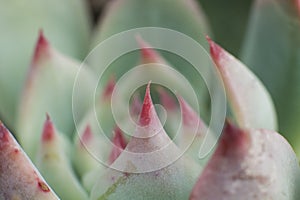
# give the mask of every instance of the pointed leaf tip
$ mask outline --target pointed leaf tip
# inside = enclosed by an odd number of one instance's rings
[[[141,112],[139,120],[139,124],[142,126],[150,125],[148,124],[150,123],[152,116],[151,116],[153,113],[153,103],[151,97],[150,90],[150,86],[151,82],[149,82],[146,88],[146,90],[145,95]]]
[[[181,109],[182,117],[183,124],[188,126],[189,125],[195,125],[195,123],[199,123],[201,121],[199,116],[198,115],[184,99],[182,96],[178,95],[177,96]]]
[[[162,103],[163,107],[164,107],[168,110],[174,110],[178,107],[177,106],[175,99],[171,97],[169,93],[164,89],[161,87],[160,86],[157,90],[159,94],[160,102]]]
[[[91,126],[88,124],[84,130],[84,131],[80,138],[80,144],[83,145],[87,143],[92,140],[93,136],[92,129],[91,131]]]
[[[206,36],[206,38],[209,44],[210,48],[210,53],[212,57],[215,61],[218,61],[219,60],[221,55],[224,50],[217,44],[208,36]]]
[[[121,129],[118,127],[117,126],[114,130],[113,143],[114,144],[109,157],[109,164],[112,164],[119,156],[125,148],[127,144]]]
[[[142,62],[143,63],[145,64],[150,63],[163,63],[161,56],[146,42],[140,37],[142,36],[137,36],[136,39],[140,47]]]
[[[5,143],[9,142],[9,132],[2,122],[0,120],[0,147],[2,146],[1,143]]]
[[[105,100],[109,100],[110,99],[116,84],[115,76],[113,74],[109,79],[105,87],[104,86],[104,90],[102,94],[102,98]]]
[[[209,39],[208,38],[211,48],[211,56],[215,63],[215,66],[219,72],[222,79],[228,100],[231,107],[232,112],[239,126],[245,128],[264,128],[273,130],[277,130],[277,119],[275,109],[270,95],[260,80],[242,63],[232,55]]]
[[[295,0],[296,2],[296,9],[297,7],[299,18],[300,16],[300,0]]]
[[[42,30],[39,31],[39,36],[37,41],[36,44],[35,50],[34,52],[33,61],[31,62],[35,63],[40,59],[43,54],[45,54],[46,51],[49,46],[49,43],[47,39],[46,39]]]
[[[43,129],[42,136],[42,140],[43,142],[47,142],[53,140],[53,139],[55,136],[55,128],[53,122],[51,120],[49,115],[47,114],[46,113],[46,118]]]

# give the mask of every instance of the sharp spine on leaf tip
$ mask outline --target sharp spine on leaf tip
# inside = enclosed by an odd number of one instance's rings
[[[211,56],[215,59],[214,60],[218,61],[219,60],[221,56],[223,51],[220,46],[215,43],[209,36],[206,36],[206,38],[210,46],[210,52]]]
[[[157,90],[159,94],[160,102],[162,103],[163,107],[164,107],[168,110],[175,110],[177,108],[177,104],[176,102],[164,88],[160,87],[158,87]]]
[[[149,82],[146,88],[146,90],[144,100],[142,107],[141,113],[140,114],[139,123],[142,127],[143,126],[149,125],[149,124],[151,120],[152,109],[153,105],[150,93],[150,86],[151,82]]]
[[[187,125],[188,126],[192,124],[193,126],[195,123],[199,123],[200,126],[201,121],[199,116],[198,115],[183,98],[182,96],[178,95],[177,96],[181,109],[183,125]]]
[[[93,138],[93,134],[91,128],[91,127],[88,123],[82,134],[80,137],[80,144],[83,145],[84,145],[90,142]]]
[[[49,114],[47,112],[46,116],[46,120],[44,124],[42,135],[42,142],[48,142],[52,140],[55,136],[55,128],[53,123],[50,118]]]
[[[116,80],[114,75],[112,75],[107,82],[107,83],[104,88],[102,95],[102,99],[105,100],[110,100],[111,97],[114,89],[116,85]]]
[[[36,44],[33,57],[32,62],[33,65],[35,65],[41,57],[42,55],[46,54],[47,50],[50,46],[49,42],[48,41],[45,37],[43,31],[44,30],[40,30],[39,32],[39,36]]]

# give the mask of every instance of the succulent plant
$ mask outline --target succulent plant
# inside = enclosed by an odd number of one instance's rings
[[[212,21],[212,31],[218,31],[215,38],[236,54],[239,50],[243,31],[232,31],[240,38],[227,47],[230,36],[226,35],[223,25],[216,21],[224,16],[215,7],[216,1],[200,1],[208,11],[208,18],[195,0],[116,0],[109,2],[84,1],[46,2],[32,0],[27,4],[6,1],[0,9],[1,42],[5,42],[0,48],[0,182],[0,199],[52,200],[56,199],[93,200],[151,199],[174,200],[210,200],[221,199],[228,200],[245,199],[300,200],[300,175],[299,160],[294,151],[299,152],[299,102],[300,89],[297,84],[299,68],[299,2],[295,0],[256,0],[252,9],[246,41],[243,46],[242,57],[249,68],[207,36],[212,34],[207,19]],[[187,43],[195,43],[198,51],[191,47],[191,57],[182,57],[179,52],[173,52],[156,44],[169,44],[171,40],[161,37],[150,37],[140,28],[149,26],[171,29],[188,38]],[[133,50],[115,60],[108,62],[108,56],[127,45]],[[135,27],[135,34],[115,45],[107,45],[111,39],[119,40],[118,36]],[[94,7],[90,11],[100,14],[99,23],[91,23],[86,6],[88,2]],[[220,118],[226,115],[228,119],[217,121],[220,131],[211,125],[214,118],[213,106],[217,106]],[[196,67],[189,59],[194,56],[201,65],[204,74],[199,74]],[[185,46],[179,38],[171,41],[179,49]],[[181,78],[187,79],[193,92],[181,82]],[[202,151],[208,143],[210,148],[203,157]],[[239,26],[238,20],[232,22],[231,26]],[[91,53],[84,59],[89,45]],[[225,93],[228,104],[221,101]],[[159,82],[160,77],[168,84],[164,85]],[[244,9],[248,9],[250,0],[246,2]],[[35,48],[33,40],[38,32]],[[92,26],[94,34],[89,36]],[[23,12],[16,11],[24,6]],[[20,19],[25,22],[19,27]],[[212,98],[221,98],[214,102]]]

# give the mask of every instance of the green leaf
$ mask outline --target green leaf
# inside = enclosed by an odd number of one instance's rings
[[[49,113],[52,117],[58,128],[69,137],[72,137],[74,130],[74,120],[79,121],[89,107],[91,98],[94,93],[94,89],[96,86],[96,81],[92,73],[85,67],[79,68],[81,64],[79,62],[66,57],[62,55],[54,49],[51,46],[41,33],[38,41],[30,69],[29,70],[26,82],[20,104],[17,123],[17,130],[16,134],[21,144],[30,157],[34,159],[36,151],[36,145],[42,129],[43,120],[45,113]],[[73,91],[75,80],[82,86],[76,91],[76,95],[72,100]],[[72,103],[76,102],[77,107],[73,110],[72,107]],[[80,76],[76,77],[76,76],[80,69]]]
[[[93,39],[90,47],[93,48],[101,42],[113,35],[130,29],[145,27],[159,27],[171,29],[180,32],[189,36],[205,47],[209,47],[205,41],[205,35],[211,34],[206,21],[204,14],[196,1],[192,0],[187,1],[177,0],[146,0],[142,1],[138,0],[117,0],[109,3],[105,9],[101,19],[95,30]],[[203,80],[192,65],[184,58],[169,52],[158,50],[174,68],[186,77],[199,93],[198,95],[199,99],[205,99],[205,105],[203,109],[207,108],[207,91]],[[116,74],[117,79],[126,72],[138,65],[139,56],[139,52],[133,51],[119,57],[110,64],[109,67],[102,77],[104,82],[107,80],[111,73]],[[100,58],[97,49],[89,56],[88,63],[98,72],[105,67],[103,63],[106,55],[100,55],[104,58]],[[105,50],[105,53],[110,55],[118,49],[123,49],[124,45],[131,46],[130,41],[126,41],[126,44],[122,43],[109,47]],[[154,41],[163,44],[168,44],[164,39],[159,38]],[[140,34],[137,30],[135,34]],[[147,37],[143,38],[147,41]],[[207,64],[204,59],[204,64]],[[202,94],[206,92],[203,96]]]
[[[278,113],[279,125],[279,132],[285,136],[295,149],[298,156],[300,155],[300,125],[299,121],[300,115],[300,53],[300,19],[298,1],[290,0],[283,0],[261,1],[258,0],[253,8],[246,38],[244,45],[242,56],[242,61],[253,70],[266,86],[274,100],[275,106]]]
[[[297,158],[291,147],[285,139],[279,134],[273,131],[262,129],[240,129],[227,122],[224,129],[217,148],[212,157],[203,171],[194,188],[189,200],[197,200],[224,199],[228,200],[245,199],[261,199],[284,200],[294,200],[299,199],[299,186],[300,170]]]
[[[19,199],[42,200],[57,200],[59,199],[54,193],[41,176],[38,171],[33,165],[32,163],[8,130],[0,120],[0,199]]]
[[[30,64],[30,60],[34,46],[37,34],[39,29],[43,29],[55,46],[65,54],[81,59],[85,57],[88,49],[88,41],[90,34],[90,24],[86,7],[83,0],[68,0],[64,1],[56,0],[52,1],[40,0],[33,0],[23,1],[13,0],[11,1],[1,0],[0,15],[0,72],[0,92],[1,96],[0,101],[0,114],[7,124],[15,130],[15,120],[16,110],[24,81],[26,76],[26,72]]]
[[[76,177],[71,165],[69,152],[67,151],[69,146],[68,142],[56,129],[49,116],[48,115],[43,128],[41,140],[37,154],[37,167],[50,185],[58,195],[62,199],[83,200],[87,200],[88,196],[80,184]]]
[[[212,59],[213,59],[223,81],[226,92],[227,97],[232,109],[232,111],[239,126],[245,128],[264,128],[272,130],[277,130],[277,119],[275,109],[271,98],[268,92],[264,86],[258,78],[242,63],[211,40],[208,38],[210,44],[211,52]]]

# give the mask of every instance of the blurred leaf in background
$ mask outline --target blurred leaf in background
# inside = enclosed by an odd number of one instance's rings
[[[251,14],[250,23],[248,28],[245,42],[243,47],[242,60],[258,75],[273,97],[279,120],[279,130],[289,141],[293,146],[296,152],[300,155],[300,125],[299,121],[300,117],[300,45],[300,23],[299,1],[291,0],[257,0],[252,10]]]
[[[202,6],[206,14],[212,30],[214,34],[214,40],[227,49],[227,50],[235,55],[239,55],[240,50],[241,46],[247,26],[249,13],[253,0],[198,0]]]

